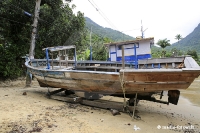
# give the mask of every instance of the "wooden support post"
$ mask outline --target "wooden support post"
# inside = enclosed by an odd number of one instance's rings
[[[60,92],[65,91],[65,89],[62,89],[61,87],[61,89],[50,92],[49,91],[47,95],[50,96],[56,94]]]
[[[77,60],[76,57],[77,59],[76,52],[76,46],[74,49],[75,62],[75,70],[76,68],[77,64]]]
[[[94,107],[106,109],[115,109],[121,112],[124,112],[123,103],[119,102],[112,101],[102,100],[104,99],[94,100],[88,100],[78,97],[71,97],[69,96],[65,97],[53,95],[49,97],[52,99],[55,99],[56,100],[68,102],[73,103],[80,103],[80,104]],[[133,108],[132,107],[127,105],[127,109],[131,112],[133,111]]]
[[[52,54],[52,62],[51,60],[52,64],[52,70],[53,68],[53,51]]]
[[[66,55],[67,55],[66,49],[65,51],[65,55],[66,65],[66,69],[68,66],[68,59]]]
[[[59,65],[61,69],[61,61],[60,50],[59,51]]]
[[[135,114],[136,107],[137,101],[137,93],[136,93],[134,102],[134,106],[132,118],[134,118]]]
[[[137,52],[136,48],[136,44],[134,44],[134,48],[135,58],[135,69],[137,69],[137,63],[138,65],[137,56],[136,50]],[[138,45],[139,45],[139,44],[138,43]]]
[[[124,46],[122,44],[122,69],[125,69],[125,65],[124,52]]]

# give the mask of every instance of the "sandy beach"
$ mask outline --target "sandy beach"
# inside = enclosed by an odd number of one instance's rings
[[[141,100],[137,106],[138,114],[141,118],[141,120],[132,119],[127,113],[121,113],[121,115],[113,116],[109,110],[96,108],[77,104],[72,104],[47,98],[45,94],[47,93],[47,88],[43,88],[39,87],[38,82],[34,80],[30,88],[24,88],[25,84],[25,80],[24,78],[13,81],[0,82],[0,132],[5,133],[28,133],[35,132],[50,133],[48,132],[57,133],[126,133],[138,132],[143,133],[157,133],[161,132],[168,133],[179,132],[200,133],[200,78],[199,76],[187,90],[182,90],[178,105],[173,105],[171,104],[167,105]],[[108,100],[116,100],[123,102],[123,99],[114,97],[103,97]],[[65,95],[61,93],[60,95]]]

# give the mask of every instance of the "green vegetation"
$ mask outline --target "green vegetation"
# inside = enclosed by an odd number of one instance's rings
[[[43,48],[61,45],[76,45],[78,57],[78,59],[88,60],[90,53],[90,39],[89,35],[90,31],[87,27],[93,27],[91,41],[93,57],[93,60],[107,60],[107,50],[103,44],[115,41],[123,40],[128,40],[133,39],[132,37],[125,35],[120,32],[107,28],[103,28],[90,20],[89,22],[89,18],[84,18],[83,13],[79,12],[75,15],[73,12],[74,4],[71,8],[69,5],[63,5],[62,0],[42,0],[37,34],[36,39],[35,54],[35,58],[45,58],[45,54],[42,50]],[[35,1],[21,0],[0,0],[0,16],[1,20],[0,25],[0,54],[3,55],[0,59],[0,79],[15,78],[25,74],[24,61],[22,57],[29,53],[30,43],[32,28],[33,19],[35,6]],[[25,11],[33,15],[31,16],[27,16],[23,13]]]
[[[92,31],[94,34],[98,34],[100,36],[109,38],[115,42],[117,42],[129,40],[133,40],[134,38],[125,34],[122,33],[122,32],[114,30],[109,28],[105,28],[101,26],[100,26],[91,20],[90,18],[86,17],[85,16],[86,23],[86,27],[89,31],[90,30],[92,26]]]
[[[33,17],[31,17],[24,15],[24,11],[31,13],[29,14],[34,14],[35,5],[35,1],[21,0],[0,0],[0,16],[1,20],[0,25],[0,54],[3,55],[0,59],[0,78],[2,79],[11,78],[15,78],[23,74],[23,70],[22,66],[24,63],[24,59],[20,58],[29,53],[31,33],[32,29]],[[44,58],[44,54],[42,48],[61,45],[76,45],[79,52],[83,48],[85,43],[84,39],[86,36],[85,24],[85,20],[82,13],[78,11],[77,15],[73,14],[73,10],[67,5],[63,6],[62,0],[42,0],[41,7],[40,16],[37,35],[36,41],[35,54],[35,58]]]
[[[108,56],[107,48],[102,44],[107,43],[121,41],[132,40],[135,39],[118,31],[108,28],[104,28],[100,26],[88,18],[84,18],[83,13],[79,12],[75,15],[73,12],[74,5],[71,7],[68,5],[63,6],[62,0],[42,0],[41,7],[40,16],[36,40],[35,54],[35,58],[45,58],[45,53],[41,50],[46,47],[56,46],[63,45],[76,45],[77,49],[77,56],[79,60],[90,60],[90,31],[92,26],[91,44],[92,48],[92,60],[107,60]],[[25,73],[26,69],[24,67],[24,60],[22,57],[29,53],[31,35],[32,29],[33,17],[35,6],[35,1],[21,0],[0,0],[0,20],[1,18],[0,27],[0,54],[2,55],[0,59],[0,79],[15,78],[20,76]],[[198,55],[200,52],[200,24],[193,32],[183,39],[179,33],[176,37],[179,42],[172,45],[173,46],[169,46],[169,40],[165,39],[158,42],[162,48],[152,47],[152,57],[159,57],[163,56],[167,57],[184,55],[189,54],[191,55],[200,63]],[[32,17],[24,15],[24,11],[29,12],[32,16]]]
[[[182,51],[186,54],[188,50],[196,50],[196,51],[199,57],[200,55],[200,23],[190,34],[185,37],[181,39],[179,39],[177,43],[175,43],[169,47],[166,48],[166,50],[171,50],[172,48],[176,48]]]
[[[166,38],[162,40],[158,40],[157,45],[159,45],[162,49],[162,56],[165,57],[166,53],[166,52],[165,49],[164,51],[165,47],[172,45],[169,43],[171,41],[166,39],[168,38]]]
[[[200,66],[200,23],[194,30],[194,31],[184,38],[179,34],[176,35],[175,38],[178,42],[166,47],[165,49],[166,51],[165,53],[166,57],[182,56],[187,55],[191,55],[197,62]],[[162,53],[161,48],[160,48],[153,46],[152,49],[152,56],[153,58],[157,58],[162,56]]]
[[[108,56],[107,58],[107,49],[104,45],[104,43],[108,43],[114,41],[110,39],[109,38],[100,36],[96,34],[92,33],[91,35],[91,39],[92,55],[92,60],[103,60],[103,61],[107,60]],[[90,60],[90,31],[88,31],[87,34],[85,42],[86,42],[85,47],[86,47],[84,51],[84,49],[82,49],[82,52],[78,54],[78,60]]]
[[[179,44],[179,40],[183,39],[181,38],[183,37],[179,34],[178,33],[175,37],[176,41],[177,39]]]

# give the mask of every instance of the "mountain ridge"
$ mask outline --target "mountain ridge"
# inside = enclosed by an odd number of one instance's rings
[[[99,35],[103,37],[107,37],[111,39],[116,42],[122,41],[126,41],[136,39],[119,31],[111,29],[112,28],[103,27],[99,25],[89,18],[87,17],[85,17],[86,27],[90,32],[92,26],[92,33]]]
[[[197,27],[193,28],[195,29],[185,37],[178,42],[172,44],[171,46],[167,47],[167,50],[171,50],[173,48],[178,48],[176,49],[181,50],[187,52],[189,50],[196,50],[198,54],[199,53],[200,55],[200,22]]]
[[[107,37],[111,39],[115,42],[124,41],[132,40],[136,39],[119,31],[111,29],[112,28],[103,27],[99,25],[89,18],[87,17],[85,17],[86,26],[85,26],[89,32],[92,26],[92,33],[96,34],[103,37]],[[166,49],[167,51],[171,51],[174,47],[175,48],[184,52],[185,53],[189,50],[196,50],[200,57],[200,22],[197,27],[193,28],[195,29],[185,37],[178,42],[174,43],[170,46],[167,46]],[[152,51],[160,49],[155,46],[152,49],[154,50]],[[155,43],[157,43],[156,41]]]

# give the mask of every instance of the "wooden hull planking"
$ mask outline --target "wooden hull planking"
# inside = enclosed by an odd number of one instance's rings
[[[125,83],[124,87],[126,91],[126,94],[130,94],[138,92],[138,93],[143,92],[152,92],[164,90],[170,90],[187,89],[193,81],[194,79],[198,77],[200,73],[194,72],[184,72],[178,68],[172,72],[168,69],[168,71],[159,71],[147,70],[144,72],[139,72],[135,70],[129,71],[125,71],[121,70],[120,73],[110,72],[105,72],[83,71],[75,71],[77,70],[69,71],[58,71],[54,72],[45,70],[42,74],[32,72],[39,82],[48,86],[59,88],[62,88],[75,91],[83,91],[96,93],[107,94],[122,94],[123,92],[121,86],[120,78],[122,78],[124,73],[124,79],[123,79]]]
[[[145,69],[133,69],[132,66],[128,66],[131,64],[125,64],[125,69],[121,69],[122,63],[117,62],[87,61],[77,62],[77,70],[71,70],[67,67],[73,68],[76,62],[72,61],[68,61],[66,66],[66,61],[60,61],[60,63],[55,60],[51,60],[52,64],[54,64],[51,69],[46,69],[47,62],[41,59],[31,60],[31,66],[27,60],[26,65],[29,72],[35,76],[42,87],[49,86],[49,87],[62,88],[69,90],[78,91],[106,94],[114,94],[118,95],[123,94],[121,83],[124,83],[125,94],[131,94],[149,92],[155,92],[165,90],[172,90],[187,89],[194,80],[196,78],[200,75],[200,68],[198,64],[190,57],[182,58],[177,57],[175,58],[149,59],[150,60],[140,60],[138,66],[143,68],[145,65]],[[177,69],[177,65],[184,62],[185,68]],[[83,67],[80,71],[79,67]],[[154,67],[159,66],[159,69]],[[104,71],[102,70],[107,69]]]

